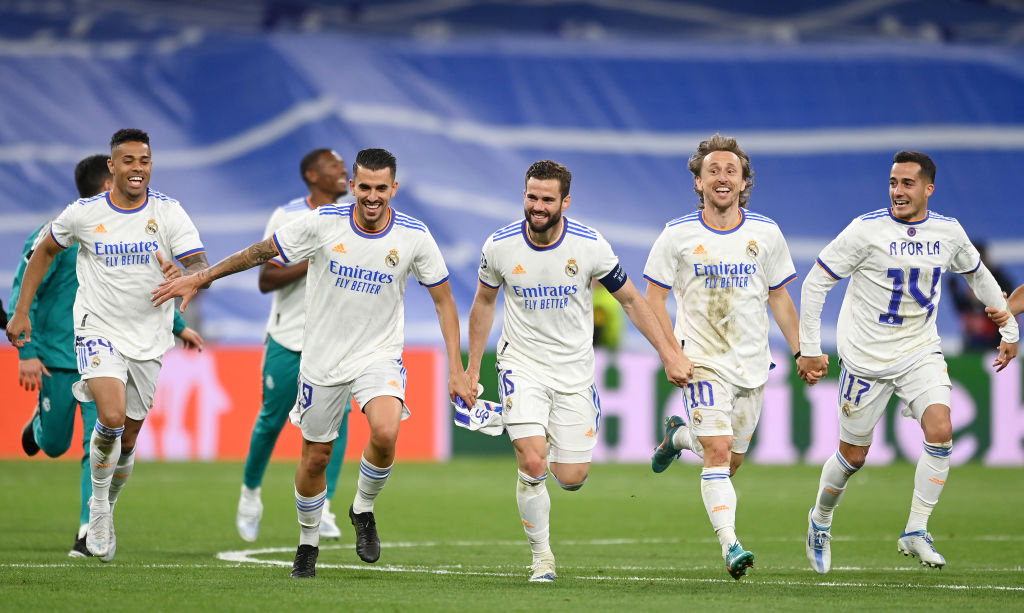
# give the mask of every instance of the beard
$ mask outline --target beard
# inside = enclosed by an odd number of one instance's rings
[[[547,222],[541,225],[536,225],[532,220],[529,212],[524,212],[529,227],[532,232],[539,234],[543,233],[547,231],[558,224],[561,218],[561,211],[558,211],[548,218]]]

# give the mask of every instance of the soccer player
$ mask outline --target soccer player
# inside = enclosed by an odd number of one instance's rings
[[[404,338],[404,294],[410,273],[427,288],[434,303],[449,362],[449,394],[452,401],[457,394],[469,407],[477,400],[461,363],[458,313],[448,282],[448,272],[437,244],[423,223],[389,207],[398,187],[395,156],[383,149],[363,149],[356,156],[349,185],[356,202],[351,205],[325,205],[305,213],[267,238],[198,273],[163,283],[152,295],[156,305],[181,295],[183,310],[202,285],[279,257],[285,264],[308,258],[306,303],[309,316],[303,337],[298,398],[289,418],[303,430],[302,457],[295,476],[295,496],[301,538],[293,564],[292,577],[314,577],[319,543],[319,524],[326,494],[325,469],[351,394],[355,398],[369,422],[370,438],[362,455],[357,492],[348,513],[356,531],[356,552],[363,561],[373,563],[380,557],[380,542],[373,511],[375,500],[385,485],[392,469],[400,422],[411,415],[404,401],[406,377],[401,357]]]
[[[682,361],[682,352],[660,329],[652,313],[619,264],[611,247],[597,231],[562,215],[570,204],[571,173],[564,165],[548,160],[536,162],[526,172],[524,196],[525,220],[512,223],[492,234],[483,246],[477,290],[470,313],[468,376],[476,388],[482,356],[494,319],[497,290],[504,285],[504,320],[497,354],[503,422],[512,442],[518,462],[516,494],[519,511],[533,555],[530,582],[550,582],[556,579],[555,561],[549,542],[550,500],[545,483],[548,470],[565,491],[579,491],[587,478],[600,424],[600,403],[594,381],[592,278],[600,281],[622,305],[627,315],[658,351],[670,382],[681,386],[689,375]]]
[[[236,526],[242,539],[251,542],[257,540],[263,508],[260,493],[262,480],[276,442],[297,396],[300,358],[305,317],[304,301],[306,290],[307,260],[287,264],[278,256],[261,265],[259,276],[260,292],[274,292],[271,312],[268,323],[262,372],[263,386],[263,402],[254,426],[244,469],[244,475],[236,518]],[[343,159],[332,149],[316,149],[305,155],[300,162],[300,174],[308,190],[308,196],[297,198],[275,210],[264,233],[264,239],[303,213],[326,204],[335,204],[339,198],[348,193],[348,175]],[[349,402],[344,401],[345,408],[331,457],[326,469],[327,492],[319,529],[322,538],[339,538],[341,533],[330,507],[340,474],[347,441],[347,419]]]
[[[901,151],[895,154],[889,178],[890,206],[855,218],[820,254],[802,286],[800,330],[802,356],[798,360],[799,372],[827,369],[828,359],[820,349],[820,315],[828,291],[841,279],[851,277],[840,310],[837,339],[840,370],[838,405],[840,432],[839,450],[824,463],[814,506],[810,509],[805,550],[813,570],[824,575],[831,565],[830,539],[833,516],[851,477],[864,465],[876,428],[894,392],[905,405],[901,414],[919,421],[924,435],[923,451],[917,463],[909,518],[897,542],[898,551],[918,558],[924,565],[938,569],[946,564],[928,531],[928,520],[939,499],[949,474],[952,439],[950,412],[951,385],[935,322],[942,286],[939,279],[945,270],[963,274],[975,295],[988,306],[1005,308],[1006,300],[958,221],[928,210],[928,198],[933,194],[936,166],[930,157],[917,151]],[[1001,328],[1002,341],[994,364],[1000,370],[1016,356],[1018,335],[1016,321]]]
[[[769,307],[793,355],[798,351],[798,314],[786,287],[796,276],[787,243],[777,224],[767,216],[746,210],[754,180],[749,157],[734,139],[717,134],[700,143],[688,162],[699,201],[697,210],[668,222],[652,248],[643,274],[648,282],[646,298],[667,334],[678,340],[693,364],[694,375],[682,392],[687,419],[675,415],[666,420],[667,433],[651,459],[654,472],[661,473],[687,448],[704,458],[699,484],[706,511],[718,538],[728,574],[739,581],[754,564],[754,554],[743,548],[735,532],[737,496],[731,479],[743,461],[761,412],[765,384],[772,364],[768,339],[769,324],[766,307]],[[674,329],[666,307],[667,295],[673,291],[677,307]]]
[[[73,305],[79,285],[76,273],[77,251],[68,249],[58,253],[40,285],[29,311],[34,335],[32,341],[19,348],[19,383],[28,391],[39,391],[37,406],[22,431],[22,446],[27,455],[33,456],[41,450],[50,457],[58,457],[67,451],[71,444],[76,404],[80,407],[83,426],[83,457],[82,461],[80,523],[69,557],[85,557],[91,555],[86,547],[86,536],[89,518],[89,501],[92,491],[89,443],[95,425],[97,408],[94,402],[77,402],[71,391],[72,385],[80,379],[74,347],[74,324]],[[74,176],[80,198],[86,199],[111,189],[113,179],[107,164],[108,154],[88,156],[76,165]],[[26,240],[21,261],[15,274],[12,286],[12,305],[17,302],[26,266],[38,242],[48,235],[48,222],[35,230]],[[186,326],[184,318],[176,311],[173,332],[181,338],[186,347],[201,349],[204,341],[199,334]]]
[[[96,401],[97,419],[90,443],[92,494],[86,546],[89,552],[107,562],[114,557],[116,543],[112,515],[117,498],[133,470],[136,439],[151,405],[164,352],[172,346],[173,307],[152,308],[146,291],[165,278],[163,252],[192,270],[206,266],[205,251],[193,224],[178,202],[148,187],[153,166],[148,134],[138,129],[121,129],[112,136],[109,166],[114,178],[111,191],[72,203],[51,223],[49,234],[39,243],[26,267],[19,299],[7,328],[7,336],[18,348],[31,341],[30,306],[55,255],[78,242],[77,274],[80,283],[74,305],[75,343],[81,380],[72,387],[78,401]]]

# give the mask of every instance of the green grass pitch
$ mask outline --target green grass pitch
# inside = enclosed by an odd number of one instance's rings
[[[0,527],[0,609],[7,611],[205,611],[325,609],[347,611],[702,611],[955,610],[1020,610],[1024,605],[1024,530],[1019,515],[1024,502],[1024,470],[987,468],[975,464],[954,468],[930,528],[949,565],[939,572],[896,553],[896,540],[906,520],[914,466],[865,467],[852,481],[833,525],[833,572],[816,576],[806,562],[803,545],[807,514],[818,480],[818,466],[769,467],[746,464],[734,480],[739,495],[738,532],[746,548],[756,553],[755,569],[739,583],[728,577],[699,496],[698,468],[678,463],[659,476],[643,465],[596,465],[585,488],[570,494],[549,483],[552,502],[552,543],[560,574],[554,584],[527,583],[530,555],[515,507],[515,466],[513,458],[462,458],[443,464],[398,463],[375,509],[383,545],[380,562],[371,566],[358,561],[345,512],[354,492],[356,468],[345,466],[335,506],[344,535],[340,541],[322,541],[316,579],[294,581],[288,576],[298,536],[292,491],[293,464],[272,462],[263,487],[265,510],[259,542],[247,545],[235,533],[234,516],[242,471],[239,463],[139,463],[115,511],[118,552],[112,563],[66,557],[77,522],[77,464],[69,462],[9,461],[0,463],[0,491],[4,491]]]

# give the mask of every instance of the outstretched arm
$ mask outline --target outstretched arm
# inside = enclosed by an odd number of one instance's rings
[[[63,249],[54,240],[52,236],[48,233],[33,253],[26,267],[22,281],[20,293],[11,318],[6,328],[7,338],[18,348],[31,341],[31,323],[29,313],[39,287],[46,275],[54,258]]]
[[[498,290],[478,282],[476,294],[470,310],[469,321],[469,350],[467,374],[474,390],[479,381],[480,369],[483,354],[494,320]]]
[[[982,262],[974,273],[964,275],[977,298],[988,307],[1010,310],[1008,303],[991,273]],[[1014,318],[1010,318],[999,330],[1002,340],[998,348],[999,352],[993,364],[996,368],[996,372],[1002,371],[1017,354],[1017,345],[1019,338],[1019,328]]]
[[[279,254],[272,237],[232,254],[211,267],[204,267],[206,262],[205,254],[199,253],[181,260],[187,271],[193,273],[171,280],[164,280],[153,293],[153,306],[158,306],[175,297],[182,297],[181,311],[184,311],[186,306],[196,294],[201,287],[207,287],[215,280],[225,276],[246,270],[268,261]]]
[[[658,319],[648,303],[635,287],[630,280],[626,279],[625,284],[612,294],[620,303],[628,317],[657,351],[664,366],[667,378],[674,385],[681,387],[687,384],[693,373],[693,367],[676,342],[673,334]]]
[[[662,334],[676,347],[677,343],[671,319],[668,313],[666,302],[670,290],[648,281],[645,301],[655,319]],[[686,379],[679,384],[686,384],[693,375],[693,365],[680,346],[681,364]]]
[[[263,264],[260,269],[258,283],[258,287],[261,293],[267,293],[284,287],[300,279],[305,278],[308,268],[308,260],[306,260],[289,265],[282,265],[275,261],[271,260]]]
[[[449,282],[445,282],[440,285],[428,288],[434,303],[449,362],[449,375],[448,388],[450,400],[454,401],[456,396],[460,397],[469,408],[476,404],[476,390],[474,385],[471,389],[470,383],[462,363],[459,318]]]
[[[811,385],[811,373],[819,373],[818,378],[827,374],[829,356],[822,354],[820,333],[821,315],[827,294],[838,281],[816,263],[811,268],[802,286],[801,293],[801,310],[799,318],[800,323],[798,336],[800,345],[798,362],[798,374]]]

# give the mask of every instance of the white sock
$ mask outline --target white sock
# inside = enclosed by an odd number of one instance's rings
[[[300,545],[311,545],[315,547],[319,545],[319,528],[323,506],[326,498],[326,487],[325,490],[312,497],[304,497],[295,490],[295,496],[298,519],[300,526]]]
[[[832,522],[833,514],[841,499],[849,480],[858,469],[853,467],[838,451],[824,463],[819,483],[818,493],[811,520],[820,527],[830,527]]]
[[[128,453],[121,453],[120,457],[115,467],[112,477],[108,497],[112,508],[116,502],[119,494],[125,485],[133,470],[135,460],[134,449]]]
[[[728,466],[722,467],[704,467],[701,474],[701,492],[704,504],[713,528],[715,530],[723,550],[723,556],[730,546],[738,540],[735,531],[735,511],[737,499],[729,474],[730,470]]]
[[[550,551],[549,532],[550,498],[545,483],[547,474],[536,478],[519,471],[517,481],[516,496],[521,519],[534,556]]]
[[[94,501],[108,501],[111,482],[120,453],[121,445],[121,436],[124,430],[123,426],[119,428],[110,428],[102,424],[97,419],[90,441],[90,459],[93,494],[92,495]]]
[[[924,449],[918,461],[915,476],[915,485],[910,514],[904,531],[908,533],[922,530],[927,531],[928,520],[941,494],[949,473],[952,441],[941,443],[924,443]]]
[[[247,501],[252,502],[259,501],[261,498],[261,487],[253,488],[249,488],[242,483],[241,492],[241,497]]]
[[[688,426],[678,428],[673,435],[671,442],[673,446],[677,449],[689,450],[699,457],[703,459],[704,455],[703,447],[700,443],[696,436],[694,436],[692,431]]]
[[[360,472],[357,483],[357,491],[352,506],[355,513],[373,511],[374,501],[386,484],[390,474],[392,466],[384,467],[378,467],[372,464],[363,455],[360,465]]]

